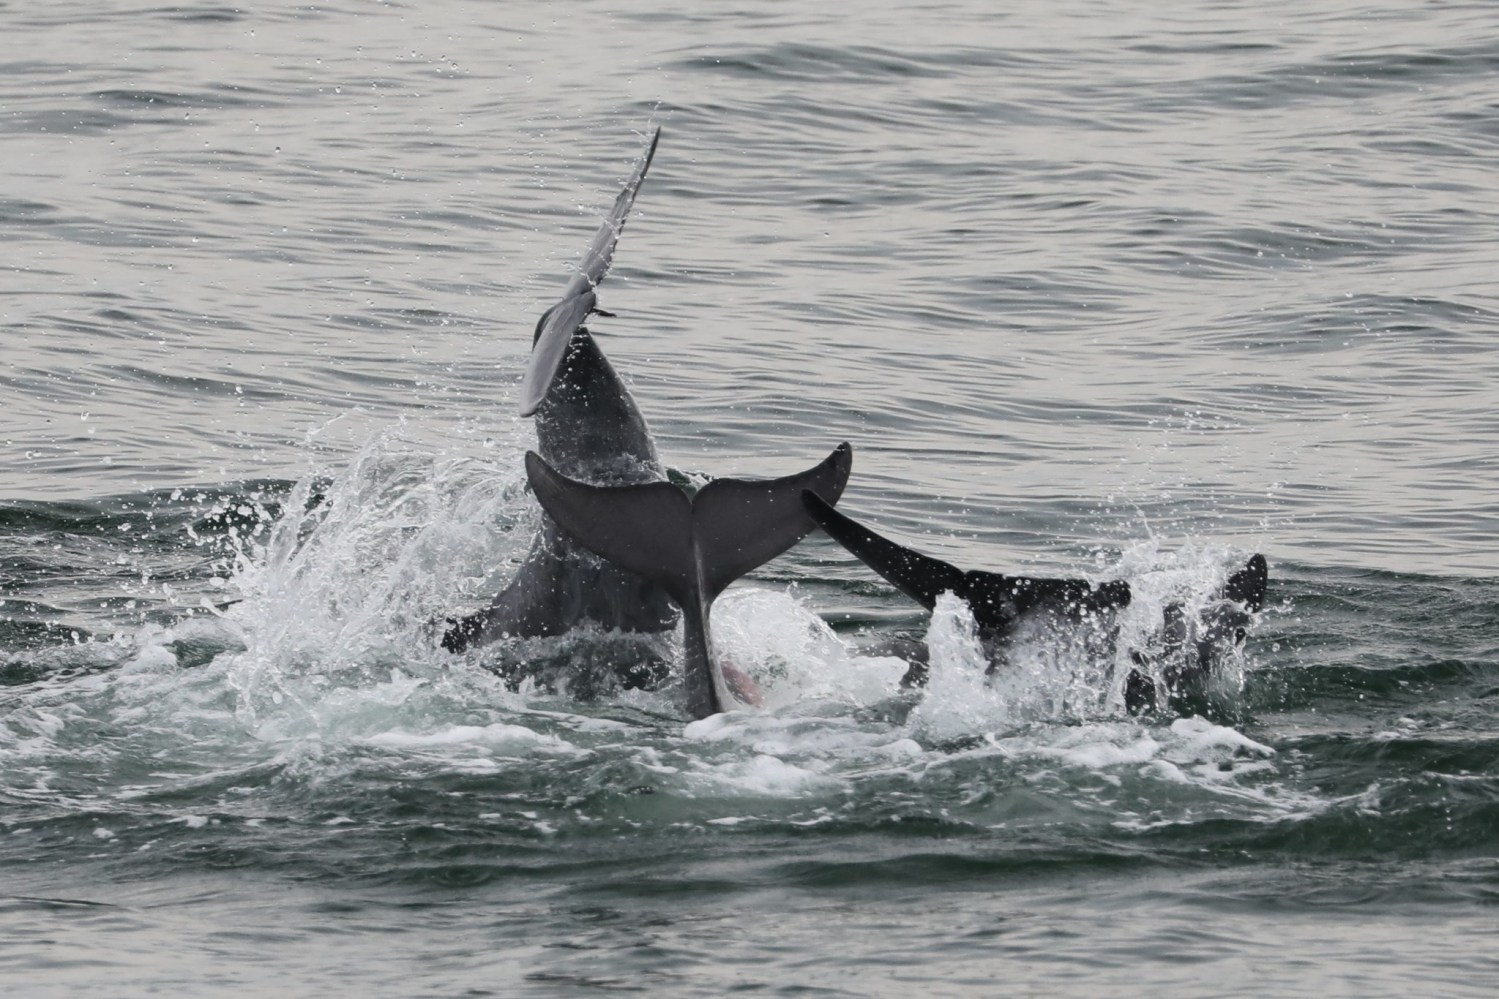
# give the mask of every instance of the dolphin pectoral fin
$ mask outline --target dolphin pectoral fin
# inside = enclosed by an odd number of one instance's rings
[[[620,567],[662,586],[683,611],[685,646],[684,682],[688,711],[697,719],[719,712],[730,694],[713,656],[708,623],[712,602],[730,582],[790,548],[816,526],[801,506],[800,497],[809,486],[840,495],[851,469],[851,449],[845,442],[817,466],[799,474],[773,480],[718,479],[708,484],[692,499],[668,481],[616,486],[594,486],[561,475],[536,453],[528,451],[525,462],[530,483],[544,511],[579,544]]]
[[[1255,616],[1263,606],[1268,585],[1268,564],[1263,555],[1255,554],[1246,563],[1244,567],[1231,575],[1213,602],[1199,610],[1195,621],[1185,630],[1196,651],[1196,660],[1185,672],[1209,675],[1219,656],[1226,652],[1243,646]]]
[[[472,647],[489,643],[503,637],[532,638],[561,634],[567,628],[557,615],[561,600],[552,563],[533,557],[504,590],[497,594],[487,608],[462,617],[448,617],[443,621],[447,626],[440,640],[441,647],[450,652],[460,653]]]
[[[1243,604],[1249,612],[1257,612],[1263,607],[1268,584],[1268,562],[1262,554],[1255,554],[1247,562],[1244,568],[1231,575],[1225,584],[1222,592],[1223,598]]]
[[[547,311],[539,321],[531,355],[522,379],[520,416],[532,416],[541,405],[561,364],[573,336],[594,309],[596,298],[594,290],[586,289],[581,292],[564,299]]]
[[[802,493],[803,505],[816,524],[879,575],[928,610],[934,609],[939,594],[949,591],[961,596],[966,592],[966,574],[956,567],[894,543],[834,509],[824,498],[809,490]]]
[[[652,134],[648,147],[595,235],[578,271],[571,279],[560,301],[543,315],[536,328],[531,356],[522,381],[520,397],[520,415],[532,416],[545,397],[574,333],[590,315],[598,312],[595,290],[607,274],[616,245],[636,196],[652,161],[661,134],[658,127]]]

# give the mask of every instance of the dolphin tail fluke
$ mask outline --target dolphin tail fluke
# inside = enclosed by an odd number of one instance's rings
[[[682,490],[666,482],[613,486],[592,485],[564,477],[533,451],[526,454],[526,468],[531,485],[544,511],[580,544],[602,557],[663,587],[682,609],[686,644],[685,682],[689,712],[699,719],[722,710],[726,689],[708,642],[708,613],[714,599],[733,581],[790,548],[817,525],[801,506],[802,491],[812,489],[837,499],[851,471],[851,448],[845,442],[817,466],[802,473],[773,480],[715,479],[690,499]]]
[[[817,466],[797,474],[771,480],[717,478],[703,487],[694,498],[695,537],[703,563],[703,582],[712,599],[732,582],[792,547],[818,526],[802,506],[801,493],[810,490],[820,492],[836,500],[842,494],[851,470],[852,452],[848,443],[842,443]]]
[[[520,412],[522,416],[531,416],[540,407],[562,361],[573,335],[591,314],[598,312],[595,290],[608,272],[614,251],[628,215],[653,158],[660,136],[659,126],[652,134],[648,147],[594,237],[578,271],[571,279],[560,300],[543,315],[536,328],[531,356],[521,384]]]
[[[600,486],[577,481],[557,471],[536,453],[528,451],[524,459],[529,481],[544,511],[581,545],[622,568],[632,571],[664,587],[675,600],[688,592],[692,571],[691,546],[691,502],[681,489],[665,481],[619,486]]]
[[[802,494],[802,501],[808,513],[817,525],[884,579],[928,610],[932,610],[942,592],[966,593],[965,572],[952,565],[896,544],[839,512],[816,491],[810,490]]]

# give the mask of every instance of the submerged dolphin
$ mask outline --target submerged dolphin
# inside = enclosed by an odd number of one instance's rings
[[[968,571],[894,543],[838,511],[811,489],[800,497],[808,513],[824,531],[883,578],[928,610],[934,609],[938,595],[949,591],[968,603],[981,637],[990,647],[1012,636],[1024,623],[1040,620],[1052,623],[1096,621],[1129,605],[1131,598],[1130,584],[1122,579],[1094,585],[1084,580],[1023,577],[975,570]],[[1160,679],[1168,697],[1206,678],[1218,649],[1242,644],[1252,615],[1263,606],[1268,580],[1268,564],[1258,553],[1229,578],[1213,602],[1193,619],[1178,604],[1166,607]],[[1124,687],[1126,707],[1134,713],[1157,705],[1156,680],[1132,668]],[[1148,670],[1157,660],[1137,651],[1130,652],[1136,666]],[[920,682],[926,675],[920,665],[907,674],[907,682]]]
[[[1166,703],[1190,704],[1204,695],[1219,657],[1225,651],[1242,647],[1255,615],[1263,608],[1268,586],[1268,562],[1262,554],[1255,554],[1232,575],[1209,603],[1190,616],[1180,603],[1165,606],[1160,652],[1152,654],[1132,649],[1129,654],[1136,667],[1127,674],[1123,691],[1126,707],[1131,713],[1152,710]]]
[[[721,711],[732,691],[712,653],[707,619],[712,601],[728,584],[791,546],[816,527],[800,506],[800,491],[811,488],[836,500],[848,477],[852,454],[846,443],[811,471],[767,482],[721,478],[703,487],[692,501],[666,479],[647,426],[631,396],[583,323],[599,310],[595,291],[607,274],[620,233],[654,155],[661,131],[657,130],[560,299],[537,321],[530,360],[521,385],[521,415],[535,417],[539,453],[527,452],[526,471],[544,511],[541,529],[516,577],[485,610],[455,621],[442,638],[442,647],[455,652],[504,637],[555,636],[583,624],[625,632],[660,632],[674,628],[680,606],[685,616],[686,659],[683,674],[688,712],[698,719]]]

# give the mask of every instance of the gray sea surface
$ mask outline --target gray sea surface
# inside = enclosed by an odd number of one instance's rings
[[[746,4],[496,2],[181,4],[0,2],[0,441],[0,977],[5,995],[570,995],[631,990],[676,995],[1492,995],[1499,987],[1499,291],[1499,10],[1487,2],[1157,2]],[[486,603],[523,557],[539,518],[520,465],[535,432],[515,411],[535,318],[557,298],[652,129],[662,142],[600,297],[599,343],[630,384],[667,464],[686,475],[784,475],[852,441],[855,473],[839,507],[901,542],[967,568],[1132,580],[1138,633],[1166,602],[1210,592],[1253,551],[1271,561],[1270,602],[1208,701],[1170,714],[1125,713],[1118,665],[1043,643],[990,680],[961,605],[926,614],[820,534],[733,587],[715,610],[715,637],[765,691],[766,705],[690,723],[669,691],[586,699],[497,676],[497,656],[582,662],[609,642],[591,634],[451,656],[435,645],[433,621]],[[882,642],[915,636],[932,647],[933,683],[910,693]]]

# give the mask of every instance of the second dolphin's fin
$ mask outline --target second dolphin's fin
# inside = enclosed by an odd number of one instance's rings
[[[615,247],[635,198],[652,160],[660,135],[658,127],[653,133],[648,147],[596,234],[577,273],[571,279],[560,301],[543,314],[537,325],[530,359],[522,381],[520,397],[521,416],[532,416],[544,399],[574,333],[597,308],[595,290],[608,272]]]
[[[896,544],[841,513],[814,491],[809,490],[801,497],[805,508],[817,525],[884,579],[929,611],[933,609],[940,594],[944,592],[959,594],[964,588],[964,572],[953,565]]]
[[[1257,612],[1263,607],[1268,585],[1268,562],[1262,554],[1254,554],[1247,562],[1245,567],[1232,574],[1226,582],[1222,591],[1222,598],[1242,604],[1248,612]]]
[[[834,509],[812,490],[801,496],[807,511],[826,532],[887,581],[927,609],[932,609],[941,592],[951,592],[968,603],[978,626],[996,637],[1010,630],[1022,615],[1041,608],[1070,616],[1128,606],[1131,595],[1127,581],[1113,581],[1095,586],[1082,579],[1053,579],[1012,576],[982,571],[964,571],[947,563],[896,544]]]
[[[663,482],[616,486],[591,485],[565,477],[534,452],[526,453],[527,476],[544,511],[580,544],[604,558],[663,587],[683,611],[686,644],[685,683],[688,712],[698,719],[721,711],[726,698],[722,675],[709,648],[708,615],[713,600],[734,580],[785,551],[817,526],[801,505],[802,491],[811,489],[837,500],[851,471],[851,448],[845,442],[813,469],[775,480],[713,479],[690,499],[679,487]]]

